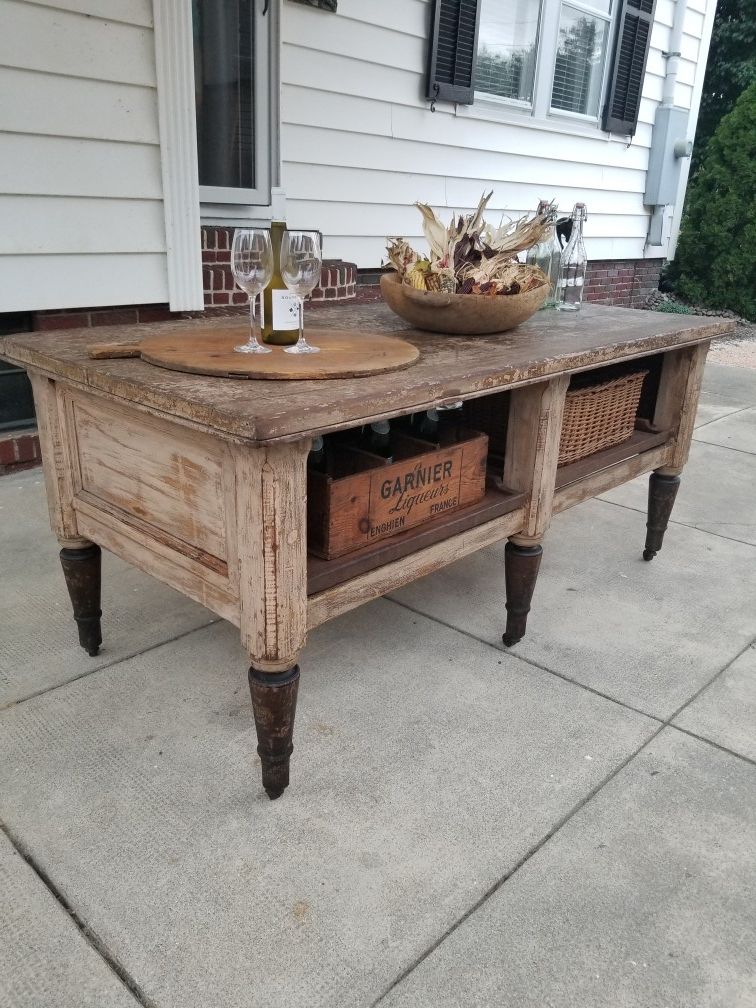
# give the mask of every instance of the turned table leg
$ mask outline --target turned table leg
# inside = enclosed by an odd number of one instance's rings
[[[663,541],[680,483],[680,475],[660,470],[652,473],[649,480],[647,523],[647,531],[643,559],[650,562],[662,548]]]
[[[258,741],[257,749],[262,765],[262,781],[264,789],[271,800],[279,798],[288,785],[290,757],[293,751],[293,731],[299,681],[299,665],[295,666],[287,671],[279,674],[273,674],[249,667],[249,682]]]
[[[542,541],[551,521],[554,491],[558,462],[560,436],[569,376],[563,375],[545,382],[512,390],[511,396],[504,473],[504,484],[528,494],[522,531],[510,538],[505,549],[505,579],[507,620],[503,643],[509,648],[523,638],[542,555]]]
[[[508,648],[519,642],[525,636],[527,619],[541,561],[543,549],[540,544],[520,544],[514,539],[510,539],[505,546],[505,577],[507,622],[503,642]]]
[[[249,682],[261,762],[263,788],[271,800],[281,796],[289,783],[289,763],[293,748],[293,732],[299,680],[299,655],[305,643],[307,626],[306,529],[306,464],[310,440],[258,448],[240,447],[236,453],[236,508],[239,561],[240,623],[242,641],[250,656]]]
[[[79,642],[90,656],[96,656],[102,643],[101,626],[101,551],[98,545],[92,543],[87,545],[75,548],[65,547],[60,551],[60,559],[78,630]]]

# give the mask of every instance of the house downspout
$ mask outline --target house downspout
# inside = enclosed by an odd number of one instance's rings
[[[663,245],[664,220],[666,207],[675,202],[680,172],[680,159],[690,157],[693,144],[686,140],[689,111],[675,106],[675,93],[681,55],[681,41],[688,0],[675,0],[673,20],[669,38],[669,49],[662,54],[667,62],[662,94],[662,100],[656,111],[651,144],[644,203],[652,208],[645,247]]]

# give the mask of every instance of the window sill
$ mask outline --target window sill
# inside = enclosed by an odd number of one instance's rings
[[[455,108],[455,116],[499,123],[546,132],[574,135],[626,146],[630,138],[605,132],[597,125],[585,120],[581,117],[551,112],[547,118],[536,117],[530,109],[499,101],[476,97],[475,104],[470,106],[457,104]]]
[[[273,218],[273,210],[272,205],[260,206],[232,204],[216,204],[203,202],[200,206],[200,219],[202,225],[226,226],[235,224],[249,226],[260,225],[264,227],[269,226]]]

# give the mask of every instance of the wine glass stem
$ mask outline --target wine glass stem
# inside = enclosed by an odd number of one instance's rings
[[[299,345],[305,345],[304,329],[303,316],[303,310],[304,306],[302,297],[299,297]]]
[[[256,321],[255,306],[256,296],[249,295],[250,324],[250,336],[248,342],[250,346],[255,346],[259,345],[258,339],[257,320]]]

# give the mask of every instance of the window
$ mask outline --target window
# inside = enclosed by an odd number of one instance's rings
[[[599,113],[610,17],[609,0],[599,0],[588,5],[579,2],[561,3],[557,0],[515,0],[511,3],[500,0],[481,0],[479,39],[476,69],[476,91],[533,108],[536,104],[551,111],[564,112],[597,119]],[[556,51],[550,59],[547,51],[550,42]],[[557,23],[558,31],[555,39],[553,28]]]
[[[270,201],[270,129],[271,117],[269,76],[270,56],[270,17],[255,0],[192,0],[198,166],[201,199],[216,204],[267,205]]]
[[[536,53],[540,14],[540,0],[516,0],[512,3],[501,3],[496,0],[483,0],[482,7],[476,70],[476,90],[504,98],[532,104],[535,75]]]
[[[551,108],[597,118],[599,111],[609,20],[608,2],[606,18],[569,4],[563,3],[561,7],[558,44],[555,61],[551,99]]]
[[[655,0],[433,0],[425,95],[434,108],[438,100],[472,105],[479,96],[529,109],[534,117],[571,116],[598,122],[600,112],[603,130],[632,137],[637,124],[655,9]]]

